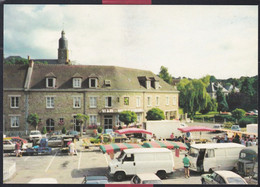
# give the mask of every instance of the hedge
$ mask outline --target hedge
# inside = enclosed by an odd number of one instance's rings
[[[239,126],[243,128],[244,126],[245,128],[247,124],[251,124],[256,123],[256,118],[245,117],[245,118],[240,119],[238,122]]]

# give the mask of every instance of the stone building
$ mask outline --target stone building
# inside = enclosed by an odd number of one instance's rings
[[[178,119],[178,91],[172,86],[168,84],[150,71],[112,66],[76,65],[70,65],[69,63],[66,44],[62,53],[58,49],[59,57],[64,55],[57,64],[35,64],[31,59],[29,65],[4,65],[3,78],[4,82],[3,105],[3,116],[4,132],[7,134],[20,132],[20,135],[34,128],[25,121],[30,113],[37,113],[41,120],[39,128],[41,130],[43,126],[46,126],[48,131],[52,131],[61,130],[64,125],[68,129],[81,130],[75,119],[75,115],[80,113],[89,115],[89,121],[84,125],[86,129],[89,125],[100,125],[106,129],[111,129],[112,127],[120,124],[119,117],[119,113],[126,110],[134,111],[137,115],[139,124],[146,120],[146,112],[153,107],[157,107],[164,111],[167,119]]]

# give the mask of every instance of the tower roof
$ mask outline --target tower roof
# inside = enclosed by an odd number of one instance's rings
[[[65,36],[65,32],[63,29],[61,33],[61,38],[59,40],[59,49],[68,49],[68,41]]]

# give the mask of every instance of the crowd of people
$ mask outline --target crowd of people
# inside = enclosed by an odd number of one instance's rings
[[[225,137],[221,136],[223,137],[217,136],[216,138],[216,142],[219,143],[225,143],[232,142],[241,144],[247,146],[245,147],[251,146],[258,145],[258,137],[257,137],[254,135],[253,137],[249,135],[248,136],[244,135],[240,136],[238,134],[234,135],[230,138],[228,137],[227,133],[223,136]]]

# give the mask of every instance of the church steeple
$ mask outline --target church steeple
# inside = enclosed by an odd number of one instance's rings
[[[68,44],[68,40],[66,39],[64,30],[62,30],[61,34],[61,38],[59,40],[58,56],[58,63],[61,64],[68,64],[69,62]]]

